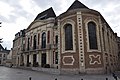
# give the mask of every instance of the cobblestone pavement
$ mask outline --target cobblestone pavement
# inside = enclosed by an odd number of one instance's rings
[[[80,79],[87,80],[106,80],[107,77],[108,79],[109,80],[114,80],[112,76],[113,75],[82,75],[84,74],[78,75],[55,75],[41,72],[26,70],[19,69],[13,68],[11,68],[0,66],[0,80],[29,80],[29,77],[31,77],[31,80],[55,80],[57,77],[57,80],[82,80]]]

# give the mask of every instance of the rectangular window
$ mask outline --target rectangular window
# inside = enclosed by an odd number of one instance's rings
[[[40,33],[38,33],[38,44],[39,46],[40,37]]]
[[[31,37],[30,46],[32,46],[32,35]]]
[[[47,38],[47,43],[50,43],[50,31],[48,31]]]
[[[105,40],[104,29],[102,27],[102,31],[103,39],[104,51],[106,51],[106,47],[105,44],[106,46]]]
[[[28,51],[30,48],[29,49],[30,45],[29,47],[30,42],[29,44],[30,38],[28,38],[27,49]]]
[[[109,39],[109,33],[107,32],[108,44],[108,49],[110,53],[110,39],[109,41],[110,37]]]
[[[58,44],[58,35],[56,35],[55,38],[55,44]]]

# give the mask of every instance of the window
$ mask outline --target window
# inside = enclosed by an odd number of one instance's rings
[[[64,26],[65,36],[65,50],[73,50],[73,42],[72,29],[72,25],[71,24],[67,24]]]
[[[93,22],[89,22],[88,25],[88,31],[89,43],[89,48],[92,49],[98,49],[97,42],[96,29],[96,24]]]
[[[34,35],[34,38],[33,49],[36,49],[36,35]]]
[[[109,36],[109,32],[107,32],[107,36],[108,44],[109,53],[111,51],[110,48],[110,42],[109,38],[110,40]]]
[[[58,35],[56,35],[55,38],[55,44],[58,44]]]
[[[27,46],[27,50],[29,50],[30,38],[28,38]]]
[[[38,44],[39,46],[40,37],[40,33],[38,33]]]
[[[46,33],[44,33],[46,32],[42,33],[42,42],[41,40],[42,44],[41,48],[46,48]]]
[[[48,31],[47,36],[47,43],[50,43],[50,31]]]
[[[32,46],[32,35],[30,41],[30,46]]]
[[[105,32],[103,28],[102,27],[102,31],[103,39],[104,51],[106,51],[106,47],[105,44],[106,46],[105,39]]]
[[[3,57],[6,57],[5,53]]]

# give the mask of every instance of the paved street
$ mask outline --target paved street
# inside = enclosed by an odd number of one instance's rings
[[[11,68],[0,66],[0,80],[29,80],[29,77],[33,77],[32,78],[31,80],[55,80],[56,77],[57,79],[58,80],[82,80],[80,79],[87,80],[106,80],[107,77],[108,79],[109,80],[114,80],[112,76],[113,75],[82,75],[84,74],[80,75],[54,75],[46,73],[34,71],[26,70],[19,69],[13,68]]]

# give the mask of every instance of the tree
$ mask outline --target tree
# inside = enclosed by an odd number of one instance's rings
[[[3,42],[1,37],[0,42],[1,44]]]

